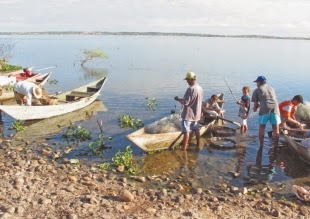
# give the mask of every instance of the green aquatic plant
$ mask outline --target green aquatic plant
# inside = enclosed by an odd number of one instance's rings
[[[129,175],[135,175],[139,173],[139,166],[135,161],[134,163],[131,147],[129,146],[127,146],[124,152],[118,151],[112,159],[113,164],[116,166],[124,166],[126,171]]]
[[[16,130],[16,132],[22,131],[24,128],[22,122],[23,121],[17,120],[12,123],[12,128]]]
[[[143,120],[137,119],[128,115],[123,115],[118,117],[118,124],[120,128],[125,129],[129,128],[133,129],[137,129],[143,127],[144,125],[145,124],[141,121]]]
[[[155,111],[155,107],[157,107],[157,102],[156,98],[153,97],[153,98],[146,97],[147,105],[145,106],[147,106],[146,110],[150,110]]]
[[[110,164],[108,163],[103,163],[99,165],[99,168],[103,170],[108,170],[110,168]]]
[[[71,121],[69,126],[68,126],[66,131],[62,133],[64,134],[61,136],[69,141],[75,141],[79,142],[80,141],[91,140],[91,132],[90,132],[82,127],[83,126],[73,126],[72,122]],[[58,125],[58,129],[59,128],[62,126]]]
[[[49,79],[48,82],[50,85],[54,85],[58,83],[58,81],[54,79]]]
[[[94,155],[98,155],[102,154],[103,150],[107,149],[108,148],[112,148],[108,146],[107,147],[104,136],[105,135],[101,134],[99,135],[99,139],[89,143],[89,149],[92,153]],[[108,139],[109,141],[113,138],[109,137]]]

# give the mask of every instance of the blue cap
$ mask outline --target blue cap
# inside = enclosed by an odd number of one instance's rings
[[[266,81],[266,78],[263,76],[259,76],[254,82],[262,81]]]

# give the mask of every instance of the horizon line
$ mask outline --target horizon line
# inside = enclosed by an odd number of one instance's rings
[[[279,39],[302,40],[310,40],[310,37],[300,37],[278,36],[265,35],[255,34],[236,34],[238,35],[230,34],[215,34],[193,33],[189,33],[167,32],[142,32],[120,31],[35,31],[27,32],[15,31],[13,32],[9,31],[7,32],[0,32],[0,35],[59,35],[63,34],[68,35],[142,35],[169,36],[183,36],[206,37],[219,37],[242,38],[252,38],[275,39]]]

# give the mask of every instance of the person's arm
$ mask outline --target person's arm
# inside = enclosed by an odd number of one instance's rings
[[[175,100],[179,102],[183,105],[185,105],[185,100],[182,98],[180,98],[177,96],[173,98],[175,99]]]
[[[259,107],[259,103],[258,102],[254,102],[254,104],[253,111],[256,112]]]
[[[31,106],[32,100],[32,91],[27,91],[27,95],[26,96],[27,100],[26,105]]]

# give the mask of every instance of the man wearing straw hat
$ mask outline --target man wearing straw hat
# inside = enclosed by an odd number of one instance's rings
[[[14,96],[17,103],[17,104],[22,105],[23,101],[25,104],[25,102],[24,98],[26,97],[27,98],[26,105],[31,106],[32,102],[32,97],[38,99],[42,97],[42,90],[40,87],[33,83],[28,81],[21,81],[14,84]]]
[[[189,138],[189,134],[191,129],[196,132],[195,133],[197,142],[197,146],[199,146],[199,140],[200,136],[199,131],[199,125],[198,121],[200,120],[201,116],[201,112],[203,97],[203,90],[200,85],[196,82],[196,76],[194,72],[188,72],[184,80],[186,80],[189,86],[185,93],[183,98],[179,98],[178,96],[174,97],[175,100],[181,103],[182,107],[182,111],[181,115],[182,121],[183,145],[183,150],[186,151],[188,146]]]

